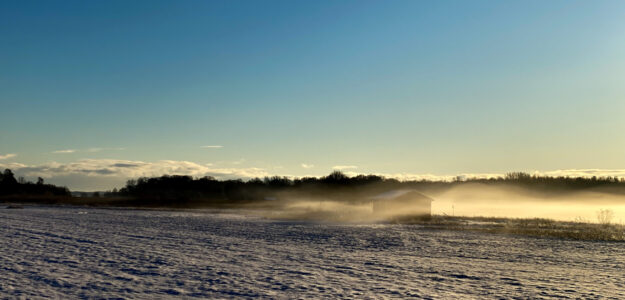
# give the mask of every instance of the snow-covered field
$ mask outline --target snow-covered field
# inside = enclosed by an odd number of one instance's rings
[[[43,207],[27,207],[23,209],[0,209],[0,298],[121,298],[148,299],[177,297],[220,298],[243,297],[284,298],[480,298],[625,298],[625,244],[553,240],[428,229],[405,225],[384,225],[324,224],[272,221],[238,212],[218,213],[182,211],[156,211]]]

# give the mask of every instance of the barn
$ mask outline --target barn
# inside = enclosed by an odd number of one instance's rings
[[[377,216],[385,218],[390,217],[423,216],[431,216],[431,203],[433,199],[415,190],[409,189],[403,189],[401,190],[393,190],[378,195],[371,198],[373,213]]]

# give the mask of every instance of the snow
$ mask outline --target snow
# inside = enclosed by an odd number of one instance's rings
[[[625,244],[619,243],[580,242],[428,229],[419,226],[372,224],[331,224],[266,220],[243,212],[167,211],[68,208],[52,207],[26,207],[19,210],[0,209],[0,298],[123,298],[144,299],[167,298],[409,298],[556,298],[625,298],[625,284],[621,278],[625,265]]]

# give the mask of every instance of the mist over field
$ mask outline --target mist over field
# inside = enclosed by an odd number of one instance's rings
[[[446,181],[400,181],[373,175],[348,176],[337,171],[323,177],[293,179],[275,176],[244,181],[174,175],[130,180],[120,190],[73,196],[66,188],[16,179],[10,170],[4,170],[0,182],[4,207],[0,212],[0,252],[6,256],[0,263],[0,295],[16,298],[82,298],[115,297],[145,299],[164,298],[478,298],[623,298],[625,289],[620,276],[624,262],[622,256],[625,226],[621,225],[624,181],[618,178],[578,178],[529,176],[523,173],[510,173],[505,178]],[[604,219],[597,218],[597,211],[609,209]],[[510,219],[457,217],[459,216],[505,217]]]
[[[456,186],[441,192],[434,192],[430,195],[436,200],[432,204],[432,213],[461,216],[484,216],[514,218],[545,218],[566,221],[578,220],[592,222],[597,222],[597,212],[603,209],[611,210],[614,214],[614,221],[622,223],[625,218],[625,195],[599,191],[568,191],[553,193],[542,193],[518,187],[500,187],[478,184]]]
[[[73,0],[0,0],[0,299],[604,299],[625,299],[625,0],[509,0],[505,1],[333,0],[183,0],[95,1]]]
[[[423,193],[433,199],[431,206],[433,215],[477,217],[524,218],[542,218],[563,221],[587,222],[594,223],[599,222],[597,214],[603,210],[608,210],[612,213],[610,222],[622,224],[625,219],[625,195],[601,191],[561,191],[548,193],[514,186],[496,186],[481,184],[467,184],[450,187],[445,189],[424,189]],[[405,215],[405,210],[411,208],[400,206],[382,216],[374,211],[371,199],[367,198],[345,201],[338,199],[317,198],[302,196],[295,193],[279,194],[279,200],[264,204],[264,209],[261,214],[270,218],[278,218],[343,222],[381,222]],[[253,205],[244,207],[259,207]]]

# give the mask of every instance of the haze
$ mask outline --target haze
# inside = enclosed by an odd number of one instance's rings
[[[625,299],[625,50],[625,0],[135,0],[0,0],[0,299],[238,299],[259,298],[282,299]]]
[[[441,190],[425,190],[425,194],[433,198],[432,207],[432,214],[437,215],[479,217],[524,218],[542,218],[563,221],[588,222],[593,223],[598,222],[598,213],[602,210],[609,210],[611,214],[610,222],[622,224],[625,219],[625,195],[598,191],[586,191],[582,192],[568,191],[561,191],[548,195],[535,190],[516,187],[501,187],[478,184],[458,186]],[[376,214],[373,208],[371,199],[364,198],[356,202],[352,200],[303,197],[296,194],[282,194],[279,198],[283,200],[277,202],[256,213],[269,218],[357,223],[366,223],[384,221],[405,215],[406,208],[400,207],[384,215]]]
[[[0,7],[0,165],[31,181],[42,176],[47,182],[85,191],[105,190],[122,187],[127,179],[168,174],[244,179],[275,175],[295,177],[324,175],[335,169],[349,174],[380,174],[390,178],[445,180],[461,177],[494,177],[513,170],[552,176],[625,176],[624,132],[625,128],[625,39],[625,4],[621,1],[424,2],[420,1],[266,1],[260,2],[172,1],[40,2],[2,1]],[[523,207],[495,208],[467,206],[445,193],[433,205],[436,213],[544,216],[591,217],[596,209],[572,205],[534,210],[530,199],[523,199]]]

